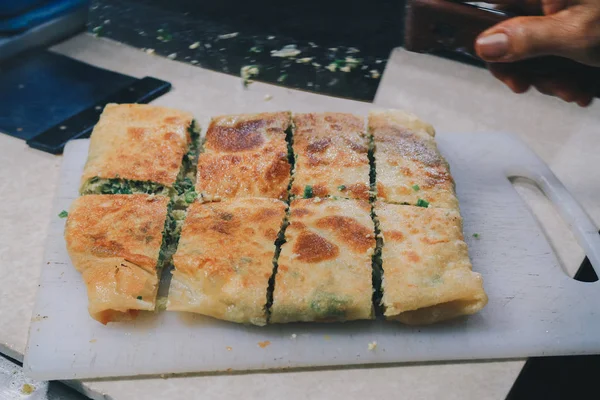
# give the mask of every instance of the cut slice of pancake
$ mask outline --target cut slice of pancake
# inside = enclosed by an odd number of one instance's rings
[[[189,207],[176,254],[173,258],[175,268],[170,286],[167,309],[175,311],[188,311],[234,322],[261,325],[266,324],[266,312],[267,292],[271,275],[273,270],[276,247],[275,243],[284,220],[286,208],[286,204],[276,199],[246,197],[207,203],[194,203]]]
[[[376,173],[376,182],[377,198],[389,203],[414,205],[444,208],[458,209],[458,201],[455,194],[454,182],[450,172],[448,164],[438,151],[434,138],[435,132],[432,126],[418,119],[415,115],[398,110],[370,111],[368,125],[369,133],[373,136]]]
[[[87,288],[89,303],[88,309],[91,316],[102,323],[132,318],[136,316],[138,310],[154,310],[160,272],[167,258],[161,247],[165,236],[173,234],[169,230],[175,226],[167,220],[169,198],[162,196],[134,194],[130,195],[91,195],[79,197],[71,206],[66,224],[65,237],[68,252],[75,268],[81,272]]]
[[[370,206],[368,202],[360,200],[334,199],[313,199],[297,199],[291,202],[289,225],[285,232],[285,242],[281,248],[275,280],[270,322],[279,323],[298,321],[342,321],[372,318],[372,275],[371,260],[375,245],[374,229],[370,214]]]
[[[140,193],[169,195],[175,195],[177,191],[175,187],[179,180],[184,179],[188,169],[192,168],[197,151],[199,137],[191,114],[170,108],[139,104],[107,104],[91,136],[88,158],[83,173],[80,190],[80,194],[123,194]]]
[[[250,197],[262,197],[286,200],[291,168],[288,158],[288,146],[286,140],[286,132],[290,129],[291,117],[289,112],[234,115],[226,115],[213,118],[208,129],[204,146],[204,152],[199,156],[197,172],[196,189],[201,201],[214,201],[222,199]]]
[[[366,133],[363,118],[351,114],[339,113],[311,113],[307,114],[294,114],[293,119],[294,128],[293,147],[296,158],[293,183],[291,192],[296,197],[324,197],[331,196],[369,200],[369,161],[368,157],[369,139]]]
[[[376,202],[375,211],[383,240],[381,259],[383,271],[383,279],[382,283],[384,314],[387,318],[397,320],[409,324],[428,324],[464,315],[476,313],[487,304],[487,297],[484,291],[482,278],[480,274],[473,272],[462,230],[462,219],[456,210],[399,205]]]

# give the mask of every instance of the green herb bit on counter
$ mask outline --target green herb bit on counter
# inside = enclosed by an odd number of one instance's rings
[[[420,189],[419,185],[417,184],[416,184],[412,186],[413,190],[415,191],[419,191]]]
[[[137,296],[137,300],[142,300],[142,296]]]
[[[478,233],[473,233],[473,235],[472,235],[475,239],[479,239],[480,238],[480,234]]]
[[[306,185],[304,189],[304,192],[303,197],[306,198],[304,199],[311,198],[314,196],[313,193],[313,187],[310,185]]]
[[[66,218],[68,216],[68,212],[65,210],[63,210],[57,215],[61,218]]]
[[[342,185],[338,186],[338,188],[341,192],[342,191],[346,190],[346,186],[345,185]]]
[[[416,206],[427,208],[429,207],[429,202],[420,198],[419,198],[416,204]]]

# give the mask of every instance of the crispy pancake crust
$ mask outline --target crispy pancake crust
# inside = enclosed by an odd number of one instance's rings
[[[70,209],[65,230],[65,237],[68,252],[76,269],[81,272],[87,287],[89,302],[89,313],[95,319],[105,324],[111,321],[135,316],[136,310],[154,310],[158,285],[157,266],[169,199],[163,196],[139,195],[89,195],[77,198]]]
[[[372,111],[369,115],[369,132],[374,136],[377,192],[378,199],[391,203],[416,205],[419,199],[427,201],[431,207],[458,209],[458,201],[455,194],[454,181],[450,173],[448,164],[438,151],[437,146],[433,137],[435,133],[432,127],[411,114],[395,110],[387,111]]]
[[[199,156],[196,190],[204,201],[210,201],[229,198],[252,197],[269,197],[283,200],[287,199],[287,188],[289,184],[291,167],[288,161],[286,137],[286,133],[291,121],[289,112],[268,113],[221,116],[212,119],[206,135],[205,152]]]
[[[293,195],[302,197],[306,186],[311,186],[314,196],[320,197],[333,196],[369,200],[369,163],[368,156],[369,140],[365,132],[363,119],[352,114],[336,113],[311,113],[309,114],[295,114],[293,118],[294,128],[294,139],[293,148],[297,157],[295,166],[293,187],[291,191]]]
[[[290,224],[285,233],[286,242],[282,247],[278,263],[270,321],[276,323],[299,321],[340,321],[372,318],[372,276],[371,259],[375,246],[374,229],[370,214],[370,203],[360,200],[302,199],[291,202]]]
[[[193,120],[192,115],[175,109],[139,104],[108,104],[106,107],[92,133],[88,158],[83,174],[81,184],[94,177],[154,182],[168,186],[173,186],[179,172],[183,157],[191,140],[188,130]]]
[[[409,324],[428,324],[464,315],[472,314],[482,309],[487,304],[487,297],[484,291],[482,278],[480,274],[473,272],[466,244],[463,240],[462,227],[462,220],[457,210],[428,208],[388,204],[377,201],[375,209],[384,242],[382,253],[383,281],[383,304],[385,308],[385,317]]]
[[[169,293],[168,310],[193,312],[235,322],[262,325],[266,324],[266,304],[269,279],[272,273],[276,239],[284,219],[286,207],[285,203],[275,199],[257,198],[241,198],[212,203],[195,203],[190,206],[174,260],[175,267]]]

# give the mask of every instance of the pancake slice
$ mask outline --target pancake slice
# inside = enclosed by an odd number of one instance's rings
[[[289,112],[234,115],[226,115],[213,118],[207,131],[204,146],[204,151],[199,157],[197,171],[196,190],[201,201],[216,201],[223,199],[249,197],[262,197],[286,200],[291,170],[286,139],[286,133],[290,130],[291,116]]]
[[[331,196],[369,200],[369,161],[368,157],[369,139],[366,133],[363,118],[351,114],[339,113],[311,113],[307,114],[294,114],[293,119],[294,128],[293,147],[296,159],[291,195],[302,198]]]
[[[92,133],[88,157],[82,177],[80,189],[80,194],[121,194],[142,193],[172,196],[179,194],[178,185],[192,171],[199,143],[199,135],[191,114],[177,110],[161,107],[139,104],[107,104]],[[188,177],[193,188],[194,172]]]
[[[167,310],[193,312],[228,321],[258,325],[266,325],[266,306],[269,282],[274,266],[276,250],[275,243],[285,218],[286,204],[276,199],[246,197],[237,199],[230,199],[219,202],[203,203],[196,202],[189,207],[176,254],[173,258],[175,268],[170,286],[167,306]]]
[[[270,318],[270,322],[281,323],[300,321],[342,321],[362,319],[369,319],[373,318],[372,295],[372,276],[371,259],[375,246],[374,228],[370,215],[370,206],[368,202],[359,200],[313,198],[295,200],[291,202],[289,225],[285,232],[285,242],[281,248],[275,281]]]
[[[433,207],[458,209],[458,201],[455,194],[454,181],[450,173],[448,164],[438,151],[434,138],[435,132],[432,126],[418,119],[415,115],[397,110],[387,110],[369,112],[368,130],[373,137],[375,149],[376,184],[377,198],[389,203],[415,205],[426,207]]]
[[[482,278],[480,274],[473,272],[462,230],[462,219],[456,210],[398,205],[376,202],[375,211],[383,240],[382,256],[383,282],[382,282],[384,314],[387,318],[413,325],[428,324],[478,312],[487,304],[487,297],[484,291]]]
[[[65,232],[65,238],[68,252],[75,268],[81,272],[87,288],[89,303],[88,309],[91,316],[103,324],[113,321],[126,320],[135,317],[139,310],[154,310],[160,272],[167,259],[166,248],[162,248],[165,236],[174,234],[171,230],[174,226],[167,217],[169,198],[161,196],[134,194],[132,195],[94,195],[82,196],[75,200],[69,212]]]

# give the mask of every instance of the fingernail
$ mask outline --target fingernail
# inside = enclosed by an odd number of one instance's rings
[[[509,45],[508,36],[503,33],[497,33],[486,36],[477,39],[476,43],[478,51],[483,58],[488,59],[498,59],[503,57],[507,54],[509,49]]]

